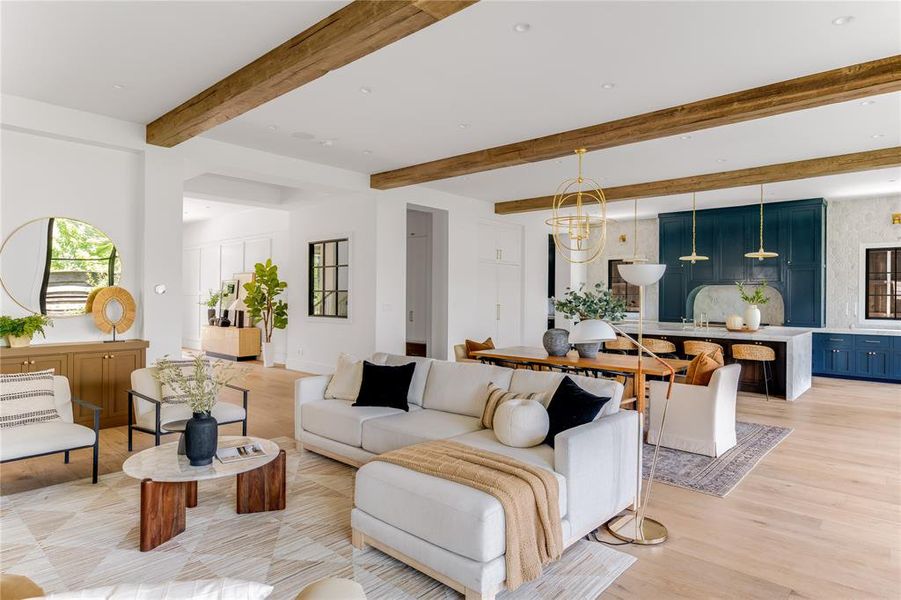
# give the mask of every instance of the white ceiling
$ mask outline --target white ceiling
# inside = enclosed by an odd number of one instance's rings
[[[183,200],[183,223],[192,223],[222,217],[227,215],[255,209],[259,207],[232,202],[212,200],[187,196]]]
[[[509,2],[482,0],[478,4],[214,129],[205,135],[219,140],[363,172],[376,172],[601,122],[833,68],[901,53],[901,2]],[[36,3],[2,2],[2,91],[122,118],[147,122],[347,2],[160,2]],[[856,101],[698,132],[689,139],[662,139],[591,153],[586,158],[586,173],[611,186],[901,145],[901,94],[890,94],[865,107]],[[550,194],[575,168],[574,161],[561,159],[430,183],[437,189],[492,201]],[[861,190],[901,191],[897,169],[768,185],[774,199],[861,194]],[[741,189],[706,193],[704,202],[729,202],[757,192]],[[686,208],[686,196],[642,201],[642,207]],[[848,14],[855,18],[847,25],[835,26],[831,20]],[[528,33],[513,32],[516,23],[531,24]],[[124,91],[112,88],[117,81],[128,84]]]

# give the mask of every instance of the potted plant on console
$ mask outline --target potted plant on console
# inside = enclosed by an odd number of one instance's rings
[[[221,388],[245,373],[245,369],[234,364],[221,361],[210,361],[200,353],[190,361],[173,362],[167,357],[160,358],[156,364],[157,372],[155,376],[162,386],[168,386],[177,396],[182,397],[192,412],[192,417],[186,421],[184,432],[185,452],[191,466],[202,466],[210,464],[217,451],[218,423],[211,413]]]
[[[285,329],[288,323],[288,304],[277,297],[287,288],[287,283],[278,279],[278,267],[272,263],[271,259],[267,259],[266,263],[256,263],[255,268],[255,279],[243,285],[247,293],[244,303],[252,321],[262,321],[263,328],[263,342],[262,346],[264,367],[271,367],[275,364],[271,346],[272,333],[276,329]]]
[[[52,320],[45,315],[39,314],[35,314],[26,317],[16,318],[4,315],[0,317],[0,337],[6,337],[10,347],[25,347],[29,346],[35,333],[39,333],[45,337],[44,327],[53,325]]]
[[[749,330],[755,331],[759,328],[761,320],[761,315],[759,307],[768,303],[770,299],[763,293],[767,286],[766,279],[754,288],[753,292],[749,294],[745,289],[744,282],[736,282],[737,289],[741,300],[747,304],[744,313],[744,322]]]
[[[208,321],[209,325],[215,325],[217,318],[217,309],[224,291],[220,290],[216,291],[210,290],[208,292],[208,298],[200,303],[207,306]]]
[[[576,291],[568,288],[562,299],[554,299],[555,310],[561,313],[567,318],[579,321],[593,319],[615,322],[623,320],[625,316],[625,301],[617,297],[601,283],[596,283],[592,289],[585,290],[584,283]],[[581,358],[595,358],[600,346],[600,342],[573,344]]]

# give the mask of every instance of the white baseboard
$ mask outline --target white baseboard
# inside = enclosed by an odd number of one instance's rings
[[[292,370],[316,374],[330,374],[334,372],[335,366],[331,364],[321,363],[312,361],[298,360],[293,360],[286,363],[286,368]]]

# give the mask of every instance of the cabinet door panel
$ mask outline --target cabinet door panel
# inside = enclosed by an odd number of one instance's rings
[[[407,237],[407,278],[406,301],[407,316],[406,325],[406,342],[427,343],[427,317],[429,293],[428,261],[429,257],[429,246],[431,242],[429,237]]]
[[[23,373],[28,371],[28,359],[24,357],[19,358],[7,358],[1,361],[0,362],[0,373],[5,374],[10,374]]]
[[[659,284],[659,317],[660,321],[679,322],[685,315],[685,302],[686,296],[685,281],[681,269],[676,269],[670,270],[668,267]]]
[[[109,353],[75,353],[73,364],[73,371],[71,379],[73,395],[77,398],[99,405],[104,409],[101,413],[101,420],[105,419],[107,411],[105,404],[105,379],[106,357]],[[77,405],[73,405],[74,418],[77,423],[87,426],[92,426],[92,412]]]
[[[840,374],[851,375],[855,370],[855,357],[853,352],[849,350],[835,349],[826,349],[825,354],[825,372],[829,374]]]
[[[814,265],[819,262],[820,256],[819,241],[820,235],[822,206],[806,206],[804,207],[793,207],[787,210],[787,221],[789,234],[787,258],[791,265]]]
[[[659,224],[660,260],[671,267],[681,266],[679,257],[690,253],[690,220],[684,216],[661,219]]]
[[[699,213],[697,219],[696,251],[698,255],[707,256],[710,260],[696,262],[695,264],[685,263],[686,267],[690,271],[691,287],[714,281],[716,276],[716,266],[718,262],[717,243],[717,229],[715,220],[709,216]],[[691,224],[689,220],[688,226],[690,235]]]
[[[901,380],[901,352],[894,352],[892,355],[892,363],[890,373],[890,378]]]
[[[29,361],[29,371],[34,372],[53,369],[55,375],[69,377],[68,368],[68,355],[64,354],[56,354],[54,355],[33,356]]]
[[[497,271],[498,303],[500,304],[496,345],[500,347],[505,346],[520,345],[522,336],[522,296],[521,267],[511,265],[497,265]]]
[[[497,315],[498,295],[497,268],[494,263],[480,263],[478,267],[478,283],[476,293],[476,316],[477,330],[472,333],[481,341],[488,336],[497,336],[498,322]]]
[[[745,259],[747,277],[752,281],[765,281],[772,283],[781,281],[782,275],[783,250],[780,243],[780,221],[784,212],[778,209],[766,208],[764,216],[764,245],[766,250],[777,252],[781,256],[773,259]],[[749,236],[746,245],[750,249],[757,249],[760,244],[759,237],[759,213],[755,218],[749,217]]]
[[[745,269],[744,249],[738,246],[739,241],[746,240],[748,228],[746,215],[742,213],[720,215],[717,219],[716,223],[718,243],[718,270],[717,279],[721,281],[741,281],[746,278]]]
[[[478,260],[483,261],[494,262],[498,260],[498,251],[496,236],[496,228],[488,223],[479,223],[478,228]]]
[[[105,397],[103,419],[105,427],[127,425],[127,407],[128,397],[127,393],[130,388],[131,373],[139,367],[139,351],[116,351],[110,353],[106,366]]]
[[[792,266],[786,270],[786,291],[788,296],[785,308],[786,325],[798,327],[804,326],[817,327],[821,325],[820,308],[821,303],[820,290],[820,280],[817,267],[800,267]]]
[[[516,264],[520,264],[521,258],[521,245],[522,233],[520,227],[498,227],[496,231],[496,243],[498,251],[498,260],[505,263]]]
[[[890,361],[891,357],[889,352],[883,351],[857,351],[856,355],[857,365],[857,374],[863,376],[878,378],[888,378],[891,366]]]

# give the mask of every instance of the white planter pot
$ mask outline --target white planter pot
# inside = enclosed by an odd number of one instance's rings
[[[744,312],[744,323],[750,330],[755,331],[759,328],[761,319],[761,314],[757,305],[748,305]]]
[[[10,347],[16,348],[19,347],[29,347],[33,336],[18,336],[8,335],[7,338]]]
[[[264,367],[269,368],[274,366],[274,353],[271,342],[262,342],[262,351],[263,361]]]

